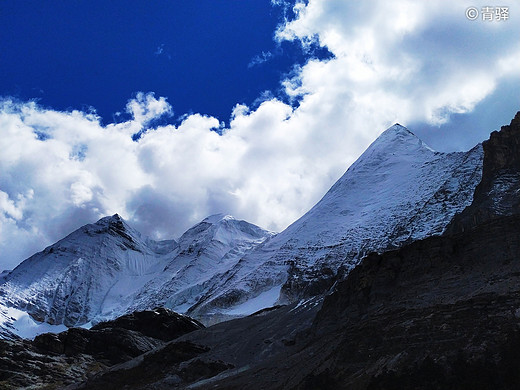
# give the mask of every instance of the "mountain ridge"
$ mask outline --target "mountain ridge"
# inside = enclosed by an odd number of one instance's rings
[[[441,234],[453,216],[471,203],[474,189],[481,179],[482,149],[479,144],[468,152],[443,153],[434,151],[404,126],[395,124],[383,132],[348,169],[315,206],[281,233],[275,234],[225,214],[216,214],[206,218],[186,231],[179,239],[157,242],[144,237],[125,222],[118,214],[100,219],[97,223],[84,226],[41,252],[29,258],[6,277],[0,288],[3,303],[27,311],[35,320],[70,326],[109,319],[127,312],[165,306],[208,323],[250,314],[260,309],[282,303],[289,303],[324,293],[355,266],[367,252],[391,249],[430,235]],[[43,270],[44,265],[26,266],[43,261],[47,255],[51,259]],[[23,280],[22,274],[35,277],[32,284]]]
[[[443,153],[434,151],[407,129],[400,125],[394,125],[383,132],[349,168],[316,205],[286,229],[245,255],[236,267],[227,274],[226,282],[216,285],[189,314],[195,316],[211,312],[251,296],[255,296],[279,286],[281,293],[278,303],[287,303],[310,296],[326,292],[336,280],[353,268],[365,253],[390,249],[432,234],[441,234],[453,216],[471,203],[474,189],[480,180],[483,154],[481,144],[466,152]]]
[[[180,293],[191,284],[204,283],[204,272],[209,273],[205,278],[211,278],[211,260],[214,264],[229,262],[253,245],[273,234],[246,222],[223,215],[204,220],[190,229],[177,241],[173,240],[157,241],[144,237],[116,214],[102,218],[95,223],[81,227],[61,240],[27,259],[6,276],[0,286],[0,306],[14,314],[1,317],[2,328],[27,335],[21,320],[36,332],[39,327],[47,331],[46,323],[53,325],[77,326],[111,319],[134,309],[142,294],[148,295],[142,306],[148,309],[158,306],[179,307],[173,300],[173,292],[166,284],[174,278],[182,282],[182,274],[188,274],[188,280],[174,292]],[[198,262],[195,274],[192,265],[198,258]],[[14,325],[9,317],[17,319]],[[202,262],[207,269],[202,269]]]

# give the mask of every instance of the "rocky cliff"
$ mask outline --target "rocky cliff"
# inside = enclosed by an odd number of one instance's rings
[[[455,217],[446,230],[447,234],[470,229],[483,222],[500,216],[518,214],[520,213],[520,199],[519,195],[520,187],[520,113],[519,111],[508,126],[502,126],[501,130],[492,132],[489,139],[483,142],[484,156],[482,175],[482,179],[476,188],[471,205]]]

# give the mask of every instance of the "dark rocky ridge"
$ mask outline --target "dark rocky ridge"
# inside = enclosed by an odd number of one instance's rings
[[[344,281],[339,283],[335,292],[326,298],[311,327],[294,333],[286,345],[261,359],[243,356],[234,370],[229,370],[209,380],[194,383],[189,388],[204,389],[218,388],[229,389],[444,389],[517,389],[520,382],[520,216],[498,217],[471,230],[448,237],[429,238],[391,252],[369,255]],[[256,334],[243,318],[187,335],[193,341],[214,348],[204,356],[216,356],[224,349],[207,335],[214,332],[214,338],[242,324],[242,333],[232,337],[249,341]],[[295,309],[279,308],[270,314],[283,320],[286,332],[302,322]],[[263,336],[272,341],[281,340],[280,332],[271,331]],[[255,355],[265,354],[265,344],[256,345]],[[268,316],[262,320],[266,324],[273,324],[273,317]],[[149,383],[134,388],[139,389],[155,388]],[[241,347],[234,344],[235,352]]]
[[[162,308],[157,308],[153,310],[140,311],[121,316],[113,320],[99,323],[91,328],[91,331],[95,331],[113,328],[122,329],[140,332],[143,335],[164,341],[169,341],[185,334],[204,327],[201,323],[189,317],[174,312],[168,309]]]
[[[520,187],[520,112],[517,113],[509,125],[502,126],[501,130],[492,132],[489,139],[483,142],[484,155],[482,176],[482,180],[476,188],[472,204],[461,213],[456,215],[446,230],[446,234],[451,234],[473,228],[481,223],[497,217],[516,214],[520,214],[520,197],[518,191]]]
[[[36,388],[57,389],[69,384],[76,383],[115,364],[122,363],[151,350],[162,346],[167,342],[187,333],[204,328],[201,324],[185,316],[180,315],[167,309],[158,308],[152,311],[137,312],[123,316],[111,321],[101,323],[91,329],[73,328],[59,334],[48,333],[37,336],[34,341],[24,340],[7,341],[0,339],[0,388],[12,389],[30,386]]]

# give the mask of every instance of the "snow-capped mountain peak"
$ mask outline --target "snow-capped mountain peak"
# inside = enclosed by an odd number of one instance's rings
[[[235,219],[233,216],[222,213],[218,213],[213,215],[212,215],[205,218],[202,222],[213,224],[217,223],[223,220],[233,220]]]
[[[216,273],[225,271],[247,251],[273,234],[256,226],[227,215],[210,216],[190,229],[178,240],[155,241],[143,236],[117,214],[79,228],[71,234],[21,263],[15,270],[2,275],[0,282],[0,307],[4,313],[10,308],[35,331],[39,329],[48,330],[48,326],[37,322],[59,325],[75,326],[112,318],[125,313],[132,307],[144,302],[144,307],[189,305],[194,303],[201,286]],[[3,314],[0,318],[0,328],[11,317]],[[19,325],[11,324],[10,329],[16,330]]]
[[[91,320],[108,304],[118,301],[120,295],[114,292],[126,284],[125,291],[129,292],[137,289],[146,282],[147,277],[165,266],[169,248],[170,253],[176,246],[171,241],[164,245],[142,237],[140,233],[130,227],[118,214],[110,217],[105,217],[94,223],[83,226],[56,243],[46,248],[23,262],[4,278],[4,283],[0,285],[0,295],[3,295],[6,304],[28,312],[37,320],[53,324],[80,325]]]
[[[206,218],[185,232],[179,239],[179,244],[182,250],[184,250],[189,247],[199,246],[203,245],[207,246],[212,241],[217,241],[226,245],[232,245],[236,242],[241,241],[248,241],[253,242],[265,239],[266,235],[270,235],[274,234],[245,221],[236,219],[232,216],[223,214],[216,214]]]
[[[282,232],[246,254],[229,273],[229,277],[212,289],[189,314],[196,315],[217,311],[228,305],[235,305],[273,291],[282,291],[278,302],[286,302],[325,291],[332,282],[340,268],[347,272],[354,267],[366,252],[384,250],[397,247],[414,240],[442,233],[453,216],[471,203],[474,190],[481,177],[483,152],[480,144],[468,152],[446,153],[435,152],[416,136],[402,125],[395,124],[382,133],[312,209]]]
[[[434,153],[436,152],[413,133],[405,127],[397,123],[387,129],[375,140],[352,166],[353,167],[366,160],[376,159],[374,160],[371,165],[378,163],[381,158],[386,158],[390,156],[398,156],[399,160],[409,155],[427,153]]]

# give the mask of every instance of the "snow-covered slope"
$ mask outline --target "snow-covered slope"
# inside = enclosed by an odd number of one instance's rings
[[[148,283],[136,294],[132,298],[134,303],[130,309],[139,310],[156,306],[164,306],[183,313],[198,302],[207,292],[210,288],[218,282],[223,274],[235,266],[242,256],[274,234],[245,221],[238,220],[228,215],[218,214],[207,218],[184,233],[179,240],[179,248],[162,273]]]
[[[109,310],[112,305],[119,304],[124,297],[141,287],[167,264],[167,255],[177,248],[177,243],[173,241],[158,243],[144,238],[136,231],[129,226],[117,215],[103,218],[96,223],[84,226],[58,242],[24,261],[8,275],[0,286],[0,295],[5,306],[11,306],[28,312],[36,320],[52,324],[79,325],[89,321],[103,311]]]
[[[229,268],[249,249],[273,234],[256,226],[229,216],[217,215],[209,217],[186,232],[177,243],[173,240],[157,242],[143,237],[116,214],[102,219],[96,223],[84,226],[58,242],[24,261],[0,282],[0,326],[9,337],[8,331],[26,337],[50,330],[52,325],[76,326],[107,319],[112,319],[136,308],[150,309],[156,306],[167,306],[182,311],[196,302],[207,281],[216,273]]]
[[[84,226],[62,240],[28,259],[0,280],[0,323],[20,334],[23,329],[35,332],[35,328],[49,326],[38,322],[71,326],[113,318],[126,312],[164,306],[209,322],[230,316],[245,315],[266,307],[318,294],[329,288],[338,273],[348,272],[367,252],[387,250],[430,235],[441,234],[453,216],[471,203],[474,190],[481,178],[483,153],[480,144],[468,152],[446,153],[435,152],[404,127],[396,124],[385,131],[346,172],[311,210],[277,236],[252,224],[221,214],[207,218],[184,233],[178,241],[157,242],[144,238],[117,215],[104,218],[94,224]]]
[[[195,315],[222,311],[258,296],[266,291],[281,287],[280,302],[293,301],[302,297],[319,293],[329,286],[337,271],[347,272],[356,265],[363,255],[371,251],[379,251],[400,246],[410,241],[442,233],[453,216],[471,203],[474,190],[481,177],[483,153],[480,145],[467,152],[445,153],[435,152],[404,127],[397,124],[384,131],[311,210],[283,231],[243,257],[238,264],[224,275],[189,313]]]

